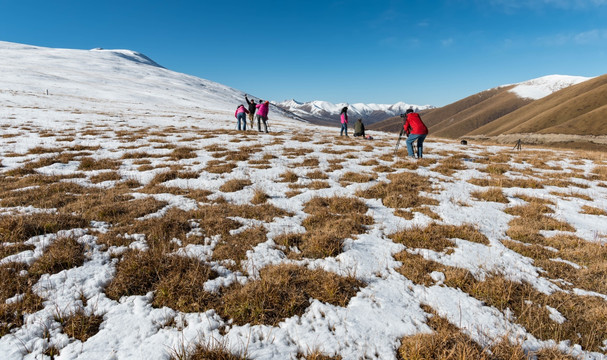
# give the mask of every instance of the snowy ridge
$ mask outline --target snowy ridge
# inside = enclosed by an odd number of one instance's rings
[[[547,96],[553,93],[573,85],[592,79],[592,77],[571,76],[565,75],[550,75],[515,84],[516,85],[513,89],[509,90],[511,92],[522,98],[537,100]]]
[[[348,106],[348,114],[351,119],[355,119],[360,118],[371,123],[404,113],[407,109],[412,108],[416,110],[424,110],[434,107],[430,105],[422,105],[408,104],[404,102],[398,102],[394,104],[375,104],[353,103],[355,104],[341,103],[335,104],[325,101],[314,101],[302,103],[292,99],[275,104],[305,119],[319,119],[330,120],[338,117],[343,107]]]
[[[164,68],[143,54],[129,50],[106,50],[102,49],[82,50],[45,48],[0,41],[0,90],[46,94],[53,96],[69,96],[153,108],[159,104],[181,108],[197,108],[232,113],[239,104],[244,103],[244,92],[201,78],[172,71]]]

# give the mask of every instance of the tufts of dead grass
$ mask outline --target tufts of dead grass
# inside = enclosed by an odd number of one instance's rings
[[[88,221],[79,216],[73,215],[69,215],[58,213],[40,213],[36,214],[26,215],[21,216],[15,215],[8,215],[0,216],[0,242],[7,242],[14,243],[23,242],[34,236],[55,233],[61,230],[65,230],[77,228],[84,228],[88,226]]]
[[[589,206],[587,205],[583,205],[581,209],[582,210],[581,213],[586,214],[592,215],[607,216],[607,211],[604,209],[596,207]]]
[[[460,155],[454,155],[441,160],[438,165],[433,168],[433,170],[438,172],[444,175],[449,176],[453,175],[457,170],[461,170],[466,169],[466,167]]]
[[[206,171],[210,173],[220,174],[229,173],[235,168],[237,167],[237,165],[231,162],[226,162],[219,160],[210,160],[209,162],[208,160],[205,170]]]
[[[155,292],[152,304],[156,307],[166,306],[182,312],[202,312],[211,307],[215,300],[215,295],[205,292],[203,286],[206,281],[217,277],[216,273],[207,265],[195,259],[175,255],[171,255],[152,249],[147,251],[130,251],[124,255],[117,267],[115,276],[106,288],[106,293],[109,298],[119,300],[122,296],[143,295],[151,291]]]
[[[344,239],[353,235],[360,234],[366,231],[365,225],[372,225],[373,219],[365,214],[367,211],[367,206],[361,201],[354,198],[335,197],[329,198],[317,197],[310,200],[304,207],[304,211],[311,215],[304,220],[302,224],[307,230],[303,237],[299,247],[301,251],[300,255],[304,257],[321,258],[338,255],[342,250],[342,243]]]
[[[43,274],[53,274],[65,270],[80,266],[84,263],[84,248],[82,244],[78,243],[75,239],[69,237],[67,238],[59,238],[46,248],[42,256],[33,263],[29,269],[29,273],[34,276],[40,276]]]
[[[477,199],[492,202],[509,203],[509,201],[503,192],[501,188],[493,187],[483,191],[473,191],[469,194]]]
[[[396,174],[389,174],[388,179],[392,182],[388,183],[382,182],[366,190],[358,191],[355,195],[367,198],[381,198],[384,205],[390,207],[397,209],[402,208],[410,208],[422,205],[438,205],[438,201],[418,195],[422,191],[431,191],[431,182],[426,178],[413,173],[404,172]]]
[[[262,324],[274,326],[285,319],[303,314],[309,305],[311,298],[337,306],[345,306],[364,284],[351,277],[343,277],[321,270],[312,270],[294,265],[271,265],[260,270],[259,278],[248,282],[244,285],[236,283],[225,290],[221,298],[221,305],[216,309],[221,316],[228,319],[232,319],[235,324],[240,325],[249,324],[253,325]]]
[[[191,349],[187,349],[183,347],[177,350],[172,351],[171,360],[245,360],[249,359],[244,351],[242,354],[235,355],[230,351],[225,343],[221,343],[217,341],[210,341],[212,342],[198,343]]]
[[[97,315],[88,315],[81,309],[78,310],[60,321],[62,325],[64,333],[71,337],[84,342],[91,337],[98,333],[100,325],[103,321],[103,316]]]
[[[78,170],[84,171],[101,170],[116,170],[120,167],[121,163],[119,160],[111,159],[96,159],[89,157],[85,157],[80,160],[80,164]]]
[[[223,235],[213,252],[213,260],[232,260],[238,262],[246,259],[246,252],[253,249],[257,245],[266,241],[267,239],[267,232],[263,226],[259,226],[247,229],[244,231],[234,235]]]
[[[255,188],[253,196],[251,200],[251,204],[256,205],[264,204],[270,197],[263,189],[259,188]]]
[[[107,171],[91,177],[90,180],[92,183],[96,184],[107,181],[118,181],[122,179],[121,175],[118,172],[114,171]]]
[[[346,172],[341,176],[340,181],[344,183],[364,183],[376,180],[377,179],[377,175],[376,174],[356,172]]]
[[[451,225],[441,225],[436,223],[432,223],[424,228],[414,228],[396,233],[391,238],[396,242],[401,243],[410,248],[423,248],[441,252],[450,247],[454,247],[454,243],[450,239],[457,238],[486,245],[490,245],[488,239],[475,228],[471,225],[463,225],[459,226]]]
[[[252,182],[248,179],[234,179],[226,181],[223,185],[220,186],[219,190],[223,192],[234,192],[239,191],[243,189],[248,186],[252,185]]]
[[[281,181],[293,183],[298,181],[299,177],[296,173],[291,170],[288,170],[282,174],[281,175]]]
[[[401,339],[401,344],[398,350],[398,355],[400,359],[410,359],[414,360],[429,359],[454,359],[505,360],[527,360],[528,358],[521,346],[510,344],[506,338],[498,343],[488,348],[482,347],[459,329],[447,320],[439,316],[433,309],[428,306],[422,305],[422,309],[430,314],[427,321],[428,326],[434,331],[430,334],[419,334]]]
[[[53,208],[59,209],[72,202],[76,201],[80,195],[84,194],[93,190],[84,187],[71,182],[66,182],[46,183],[45,179],[40,185],[34,185],[25,189],[9,189],[13,186],[8,186],[7,191],[0,191],[0,205],[7,207],[26,206],[32,206],[40,208],[52,209]],[[13,184],[17,186],[28,184],[24,181],[22,184]],[[35,183],[39,182],[31,179]]]
[[[109,190],[92,193],[85,197],[81,197],[76,201],[67,205],[64,209],[80,215],[87,220],[104,221],[114,224],[123,223],[130,223],[136,218],[155,212],[166,206],[167,202],[155,200],[153,197],[149,197],[138,199],[134,199],[132,195],[127,194],[128,188],[115,187]]]

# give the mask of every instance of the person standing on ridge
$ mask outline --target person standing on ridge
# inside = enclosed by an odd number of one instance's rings
[[[262,100],[260,100],[260,104],[256,105],[257,111],[257,115],[256,115],[258,127],[258,131],[261,132],[261,122],[262,120],[264,125],[265,131],[265,133],[268,133],[268,128],[267,124],[269,108],[269,101],[266,101],[262,103]]]
[[[250,112],[245,108],[243,104],[240,104],[236,110],[235,115],[238,121],[238,129],[240,132],[241,128],[241,120],[243,124],[243,131],[246,131],[246,114]]]
[[[417,140],[417,157],[418,159],[422,158],[423,152],[423,143],[428,133],[428,129],[422,121],[420,115],[410,108],[406,112],[404,117],[405,121],[403,127],[404,131],[407,135],[406,145],[407,145],[408,156],[415,158],[415,155],[413,149],[413,143]]]
[[[365,138],[365,130],[364,125],[361,118],[359,118],[355,124],[354,127],[354,132],[353,136],[356,137],[363,136],[361,137]]]
[[[348,107],[346,106],[347,107],[343,107],[340,114],[341,122],[341,127],[340,136],[343,136],[344,130],[345,132],[346,137],[348,137],[347,130],[348,118],[347,113]]]
[[[248,111],[249,111],[248,115],[251,129],[253,129],[254,125],[254,117],[256,110],[256,104],[254,100],[249,100],[246,94],[245,95],[245,99],[248,105]]]

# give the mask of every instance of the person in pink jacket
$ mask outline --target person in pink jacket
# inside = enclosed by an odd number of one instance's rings
[[[249,112],[244,106],[243,104],[240,104],[236,110],[235,113],[235,117],[237,118],[238,122],[238,129],[240,132],[241,128],[241,120],[243,124],[243,131],[246,131],[246,116]]]
[[[265,131],[265,133],[268,133],[268,128],[267,124],[269,108],[269,101],[265,101],[262,104],[260,100],[260,104],[256,105],[257,110],[256,117],[258,125],[258,131],[261,132],[261,122],[262,120],[264,125]]]
[[[341,120],[341,127],[340,136],[343,136],[344,130],[345,132],[346,137],[348,137],[347,131],[348,117],[347,112],[348,108],[347,107],[343,107],[340,114]]]

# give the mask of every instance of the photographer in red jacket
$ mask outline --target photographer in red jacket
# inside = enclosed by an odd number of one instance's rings
[[[428,130],[424,123],[423,123],[419,114],[413,111],[413,109],[408,109],[404,115],[405,121],[403,128],[408,137],[406,141],[408,156],[415,157],[413,149],[413,143],[417,140],[417,158],[422,158],[423,150],[423,142],[426,137],[428,133]]]

